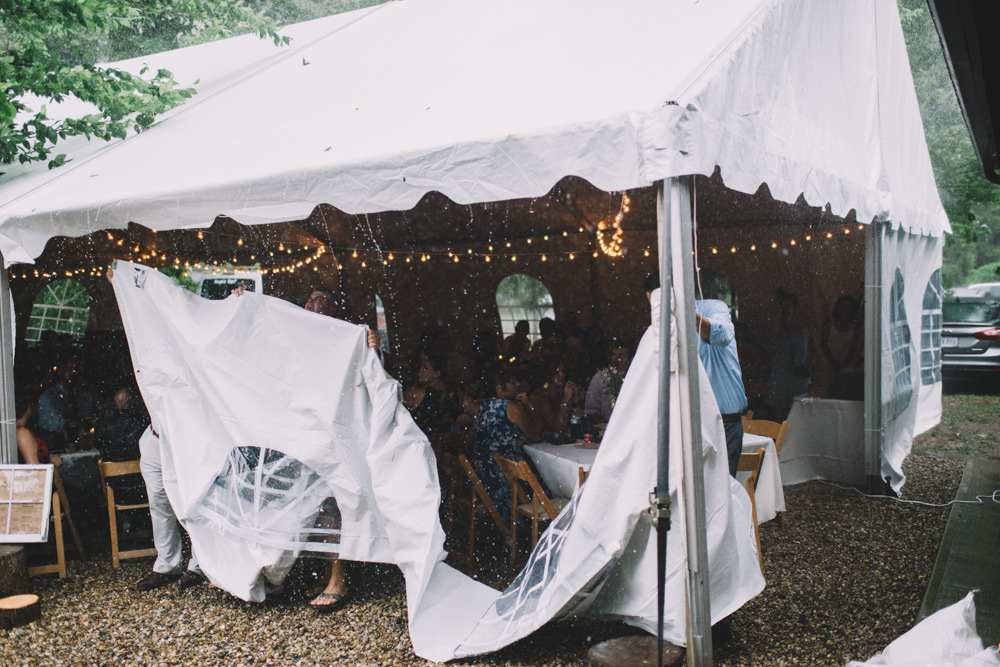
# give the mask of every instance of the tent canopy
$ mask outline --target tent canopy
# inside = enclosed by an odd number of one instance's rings
[[[890,0],[820,3],[803,0],[719,0],[672,3],[632,0],[611,4],[589,0],[521,0],[501,4],[464,0],[406,0],[290,26],[291,46],[279,48],[250,35],[118,63],[123,69],[165,68],[199,93],[147,132],[108,144],[75,139],[62,146],[72,162],[51,172],[41,164],[10,166],[0,178],[0,248],[7,264],[33,261],[53,235],[78,236],[135,222],[154,229],[208,227],[220,214],[248,224],[304,219],[318,204],[327,203],[349,214],[409,209],[435,190],[460,204],[542,196],[568,174],[608,191],[636,188],[677,175],[720,173],[728,188],[752,194],[764,183],[775,200],[823,206],[842,217],[854,210],[859,221],[883,220],[914,233],[937,235],[949,230],[930,169],[895,3]],[[81,111],[68,103],[49,110],[52,117]]]

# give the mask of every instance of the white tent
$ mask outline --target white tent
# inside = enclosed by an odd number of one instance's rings
[[[10,166],[0,178],[0,248],[6,265],[34,260],[53,235],[79,236],[136,222],[152,229],[207,227],[221,214],[246,224],[302,219],[323,202],[350,213],[408,209],[433,190],[463,204],[543,195],[563,176],[576,175],[605,190],[621,190],[719,169],[727,188],[753,194],[763,183],[777,201],[803,201],[870,224],[869,323],[895,308],[882,288],[899,269],[910,286],[909,330],[885,331],[880,344],[869,340],[870,381],[879,375],[879,353],[908,348],[909,359],[932,358],[927,374],[915,363],[880,372],[883,378],[911,370],[900,390],[921,399],[878,413],[897,386],[871,387],[866,425],[868,478],[903,481],[898,464],[908,451],[914,424],[923,429],[940,418],[940,385],[934,372],[935,338],[920,321],[935,321],[934,310],[922,308],[922,298],[940,260],[940,239],[949,227],[933,181],[897,11],[893,0],[856,0],[834,4],[802,0],[714,0],[697,2],[528,0],[501,4],[452,0],[405,0],[288,27],[292,45],[281,49],[250,35],[119,63],[124,69],[167,68],[199,94],[144,134],[113,143],[67,141],[68,166],[49,171],[44,165]],[[892,229],[897,247],[924,246],[926,261],[904,265],[879,248]],[[66,103],[49,109],[52,117],[82,110]]]
[[[868,224],[866,281],[868,322],[883,322],[883,333],[869,327],[865,426],[867,475],[901,484],[900,462],[908,451],[913,430],[934,422],[940,414],[940,384],[934,374],[934,270],[940,266],[941,237],[949,228],[931,173],[895,0],[757,0],[656,1],[522,0],[497,4],[473,0],[405,0],[287,28],[293,45],[280,49],[248,36],[133,60],[124,67],[165,67],[200,94],[143,134],[110,144],[66,142],[71,163],[52,172],[39,165],[10,167],[0,178],[0,248],[6,265],[34,260],[53,235],[78,236],[135,222],[154,229],[206,227],[221,214],[246,224],[302,219],[321,202],[351,213],[409,209],[426,193],[437,190],[460,204],[543,195],[563,176],[576,175],[605,190],[623,190],[718,169],[728,188],[750,194],[764,184],[777,201],[803,201]],[[677,310],[681,325],[688,305],[682,288]],[[690,209],[674,201],[672,212]]]

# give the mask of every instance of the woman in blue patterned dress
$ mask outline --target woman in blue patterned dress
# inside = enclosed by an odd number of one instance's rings
[[[483,401],[479,407],[476,425],[474,457],[473,464],[483,484],[502,516],[508,516],[511,509],[511,488],[493,458],[494,452],[515,462],[524,459],[523,446],[529,442],[538,442],[540,434],[527,403],[526,395],[518,392],[517,379],[504,368],[497,376],[497,398]]]

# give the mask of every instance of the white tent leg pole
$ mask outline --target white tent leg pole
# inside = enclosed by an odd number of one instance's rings
[[[865,326],[864,355],[865,390],[864,395],[864,471],[868,493],[882,493],[885,485],[881,477],[881,454],[884,437],[882,410],[882,254],[883,223],[873,222],[865,227],[865,296],[864,319]]]
[[[3,258],[0,254],[0,463],[7,464],[17,463],[16,427],[14,373],[14,342],[13,337],[14,321],[8,271],[3,266]]]
[[[693,261],[690,177],[681,177],[665,181],[662,221],[666,228],[662,236],[661,253],[670,251],[677,325],[679,389],[681,424],[683,463],[683,486],[688,568],[687,588],[689,641],[687,649],[687,662],[690,667],[709,667],[712,663],[711,622],[705,500],[701,420],[697,343],[693,318],[694,308],[694,268]]]

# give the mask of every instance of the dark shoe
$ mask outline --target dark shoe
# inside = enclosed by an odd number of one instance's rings
[[[206,577],[201,573],[191,570],[187,570],[180,578],[177,583],[178,588],[182,590],[205,583]]]
[[[167,585],[179,579],[181,575],[160,573],[155,571],[136,583],[136,588],[140,591],[150,591]]]
[[[349,600],[349,596],[346,594],[321,593],[310,602],[310,606],[315,613],[320,614],[328,614],[333,613],[344,607]]]

